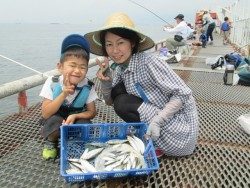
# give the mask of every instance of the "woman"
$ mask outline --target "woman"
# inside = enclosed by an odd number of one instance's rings
[[[190,89],[185,84],[165,62],[152,54],[147,54],[142,52],[154,46],[154,42],[150,38],[136,30],[133,21],[125,14],[121,13],[117,13],[110,16],[103,28],[97,31],[91,32],[85,35],[90,44],[90,49],[91,53],[108,57],[118,65],[115,69],[113,76],[109,67],[104,73],[101,69],[97,72],[97,77],[101,80],[102,93],[107,104],[113,104],[116,112],[125,122],[136,122],[140,121],[145,122],[149,125],[146,136],[150,136],[154,141],[157,148],[161,148],[164,153],[168,155],[177,156],[189,155],[194,151],[198,132],[198,120],[195,102]],[[106,67],[108,60],[107,59],[102,63],[98,62],[101,68]]]
[[[208,43],[209,39],[210,37],[211,42],[208,44],[213,44],[213,30],[214,30],[216,25],[215,22],[208,11],[204,11],[202,19],[203,19],[203,25],[202,25],[204,30],[206,31],[207,41]]]

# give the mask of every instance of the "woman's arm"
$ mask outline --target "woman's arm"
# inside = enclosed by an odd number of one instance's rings
[[[111,96],[112,84],[112,74],[110,69],[109,67],[106,71],[105,75],[111,79],[107,80],[101,80],[100,78],[101,88],[101,92],[105,101],[106,104],[108,105],[112,105],[113,103]]]
[[[157,139],[160,135],[160,130],[164,123],[165,122],[181,109],[182,105],[182,103],[180,99],[171,99],[165,106],[162,110],[159,111],[157,115],[155,115],[151,122],[146,134],[152,137],[152,139]]]
[[[191,90],[186,85],[176,73],[164,62],[155,57],[156,58],[152,58],[152,63],[148,64],[148,72],[151,78],[157,86],[157,87],[161,88],[162,91],[165,95],[170,96],[170,100],[164,105],[163,109],[159,110],[154,116],[151,120],[149,128],[147,132],[147,134],[152,136],[154,139],[159,137],[160,133],[160,127],[165,124],[164,123],[167,119],[171,118],[176,113],[179,111],[192,94]]]

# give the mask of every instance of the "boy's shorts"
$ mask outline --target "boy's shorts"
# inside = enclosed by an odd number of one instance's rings
[[[58,131],[60,130],[60,126],[61,126],[64,119],[64,118],[59,115],[54,115],[49,118],[47,119],[42,119],[40,124],[44,127],[41,128],[41,134],[44,139],[47,139],[50,134],[56,131]],[[90,123],[92,122],[88,119],[79,119],[74,123],[80,123],[84,124],[85,123]]]
[[[230,32],[228,31],[222,31],[222,35],[224,38],[228,38],[230,34]]]

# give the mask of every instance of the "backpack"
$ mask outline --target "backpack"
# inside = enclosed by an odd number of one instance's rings
[[[224,57],[227,63],[232,64],[236,67],[235,68],[236,70],[239,65],[240,65],[244,58],[239,54],[235,52],[232,53],[224,55],[226,56]]]

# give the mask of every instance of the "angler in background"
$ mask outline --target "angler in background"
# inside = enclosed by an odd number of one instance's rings
[[[208,42],[210,38],[210,40],[209,44],[211,44],[212,46],[213,42],[213,30],[214,30],[216,25],[215,22],[208,11],[204,11],[203,14],[202,18],[203,22],[202,26],[206,33],[207,37],[207,42]]]
[[[61,55],[60,62],[56,65],[61,75],[60,77],[49,77],[46,81],[39,95],[44,98],[42,104],[42,114],[43,120],[42,122],[43,126],[41,132],[45,142],[42,154],[44,159],[55,159],[57,156],[57,144],[59,136],[59,132],[61,124],[86,123],[90,123],[90,119],[95,118],[96,112],[94,100],[97,99],[97,95],[93,86],[93,83],[88,80],[86,76],[88,70],[89,52],[90,51],[88,41],[82,36],[77,34],[73,34],[68,36],[63,40],[61,48]]]
[[[187,37],[189,36],[191,31],[190,30],[189,26],[187,26],[187,24],[184,20],[184,16],[183,14],[179,14],[174,18],[176,21],[177,25],[174,27],[170,27],[164,26],[163,30],[166,31],[171,34],[174,34],[174,37],[172,38],[168,38],[166,41],[166,47],[167,47],[169,51],[175,51],[173,52],[177,53],[177,47],[181,46],[185,46],[186,44]]]
[[[114,109],[118,116],[127,122],[144,122],[149,125],[147,131],[146,138],[151,137],[154,141],[156,149],[156,153],[158,157],[164,154],[174,156],[182,156],[192,154],[196,146],[198,133],[198,118],[196,106],[191,90],[175,72],[171,69],[169,65],[157,56],[151,53],[143,52],[153,47],[154,43],[152,39],[137,30],[132,20],[125,13],[115,13],[108,18],[105,25],[100,29],[86,34],[85,37],[89,40],[91,53],[102,56],[106,56],[105,60],[101,62],[97,59],[100,69],[97,73],[97,77],[101,83],[101,92],[107,105],[113,105]],[[109,65],[109,58],[117,64],[113,72]],[[108,67],[107,69],[102,69]]]
[[[225,45],[229,43],[229,39],[231,27],[229,20],[229,19],[230,18],[226,17],[225,16],[224,21],[221,25],[221,33],[223,37],[223,44]]]

